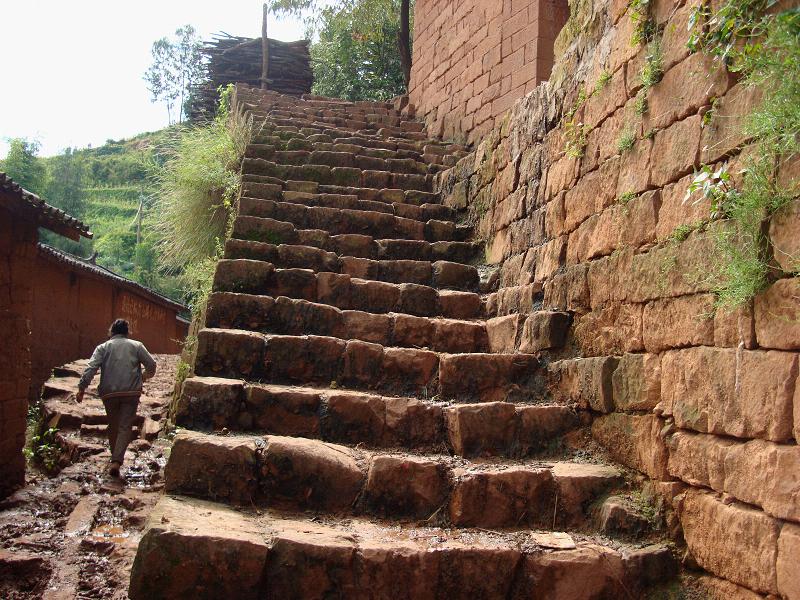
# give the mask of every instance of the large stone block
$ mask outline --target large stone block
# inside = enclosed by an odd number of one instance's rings
[[[571,322],[569,313],[562,312],[538,311],[528,316],[525,322],[519,344],[519,351],[525,353],[533,353],[543,350],[560,348],[564,345]]]
[[[649,303],[644,306],[642,330],[645,351],[656,353],[672,348],[679,348],[689,346],[714,345],[714,321],[715,297],[710,294],[661,299]]]
[[[550,516],[550,509],[555,497],[554,477],[548,468],[534,469],[522,467],[511,467],[502,471],[466,473],[455,472],[456,480],[450,501],[450,517],[455,526],[474,527],[508,527],[517,525],[524,519],[526,523],[546,522]]]
[[[677,426],[702,432],[746,438],[758,438],[779,442],[792,439],[793,415],[793,399],[798,370],[797,354],[773,351],[754,351],[699,347],[667,352],[662,357],[661,400],[658,410],[674,418]]]
[[[135,600],[146,600],[188,597],[203,599],[234,597],[248,600],[262,597],[265,583],[265,569],[269,547],[262,531],[235,511],[217,504],[195,500],[163,497],[151,514],[147,531],[140,542],[131,573],[129,597]]]
[[[775,260],[785,273],[797,273],[800,269],[800,228],[800,200],[794,200],[781,208],[772,217],[769,228],[769,234]]]
[[[698,564],[707,571],[738,584],[762,593],[778,594],[776,563],[778,552],[778,539],[781,523],[757,510],[738,504],[726,505],[710,493],[692,489],[687,491],[679,506],[678,512],[687,545]]]
[[[517,418],[514,405],[510,403],[494,402],[488,403],[456,406],[444,409],[445,418],[450,444],[456,454],[463,456],[500,455],[507,453],[513,446],[517,432]]]
[[[710,219],[711,207],[711,201],[696,193],[687,199],[686,193],[694,177],[693,173],[672,184],[665,186],[661,192],[661,204],[658,214],[658,223],[656,229],[656,235],[659,242],[669,240],[675,236],[679,227],[694,227],[701,223]]]
[[[626,353],[620,359],[617,367],[612,376],[613,400],[615,407],[621,411],[650,411],[657,405],[660,399],[661,373],[661,357],[653,354],[636,354]]]
[[[764,292],[757,296],[755,300],[755,319],[756,337],[761,347],[785,350],[800,350],[800,278],[791,278],[778,280]]]
[[[365,491],[365,500],[373,509],[392,517],[403,516],[426,518],[433,514],[443,503],[448,492],[447,473],[445,467],[433,461],[412,457],[382,455],[373,457],[370,463]]]
[[[350,508],[361,490],[365,478],[356,461],[354,452],[347,448],[314,440],[287,437],[269,436],[259,461],[259,485],[262,493],[270,504],[304,508],[322,509],[336,511]]]
[[[585,314],[576,316],[573,331],[575,340],[584,356],[599,356],[643,351],[642,326],[643,304],[611,303]]]
[[[693,170],[697,164],[702,128],[702,120],[698,114],[678,122],[657,133],[654,140],[653,155],[658,156],[658,160],[653,161],[653,168],[651,176],[651,184],[661,187],[665,185],[676,181]]]
[[[592,426],[593,437],[604,447],[614,459],[627,466],[638,470],[657,480],[667,481],[671,479],[667,466],[669,454],[663,436],[664,421],[653,415],[631,415],[620,413],[613,413],[596,418]]]
[[[733,87],[716,103],[714,113],[710,121],[702,130],[700,160],[702,164],[708,164],[717,161],[745,143],[747,139],[743,125],[744,119],[751,113],[761,99],[763,90],[758,86],[748,86],[743,81]]]
[[[645,128],[650,129],[663,129],[691,114],[696,114],[700,108],[711,103],[712,99],[722,97],[728,89],[729,77],[727,70],[720,68],[713,58],[702,52],[696,52],[665,72],[662,80],[649,91],[647,96],[648,110],[645,116]],[[684,48],[686,43],[686,30],[682,41]],[[699,136],[700,128],[694,134]]]
[[[548,376],[551,394],[559,403],[568,404],[576,404],[582,408],[590,408],[595,411],[607,413],[614,410],[612,382],[612,375],[617,366],[618,360],[614,357],[599,357],[565,360],[552,363],[548,366]]]
[[[783,598],[790,600],[800,600],[800,577],[798,577],[798,565],[800,565],[800,525],[783,525],[778,542],[778,554],[776,567],[778,589]]]
[[[249,505],[258,500],[256,444],[252,439],[209,436],[190,431],[183,431],[176,436],[171,451],[169,460],[165,468],[166,492],[198,496],[239,505]]]

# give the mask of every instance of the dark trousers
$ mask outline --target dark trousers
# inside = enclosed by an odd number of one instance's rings
[[[138,394],[129,396],[114,397],[102,400],[108,416],[108,436],[112,462],[123,463],[126,450],[132,439],[132,431],[136,416],[140,396]]]

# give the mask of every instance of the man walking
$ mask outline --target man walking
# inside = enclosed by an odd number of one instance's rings
[[[111,458],[109,473],[112,477],[119,477],[126,449],[131,440],[133,426],[144,381],[153,377],[156,370],[156,362],[141,342],[129,338],[129,325],[126,320],[116,319],[109,329],[110,339],[96,348],[80,380],[76,399],[79,404],[83,400],[85,391],[97,371],[101,369],[101,377],[98,391],[108,416],[108,430]],[[142,365],[146,371],[142,375]]]

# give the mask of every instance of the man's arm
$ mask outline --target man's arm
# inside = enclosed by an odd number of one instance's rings
[[[103,344],[96,347],[90,360],[80,379],[78,387],[78,393],[76,396],[76,400],[80,403],[83,399],[85,390],[89,385],[102,364],[105,352],[105,345]]]
[[[141,364],[144,366],[145,370],[142,381],[150,379],[155,375],[156,369],[156,362],[147,350],[143,343],[139,343],[138,358]]]

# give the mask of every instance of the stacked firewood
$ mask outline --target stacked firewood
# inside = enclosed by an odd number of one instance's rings
[[[203,81],[193,93],[189,115],[192,120],[212,117],[215,113],[219,98],[218,88],[230,84],[243,83],[256,87],[261,87],[262,59],[262,38],[247,38],[218,33],[213,40],[205,43],[202,50],[206,75]],[[305,40],[286,42],[269,39],[269,64],[267,89],[289,95],[299,96],[310,92],[313,81],[313,76],[310,64],[309,42]]]

